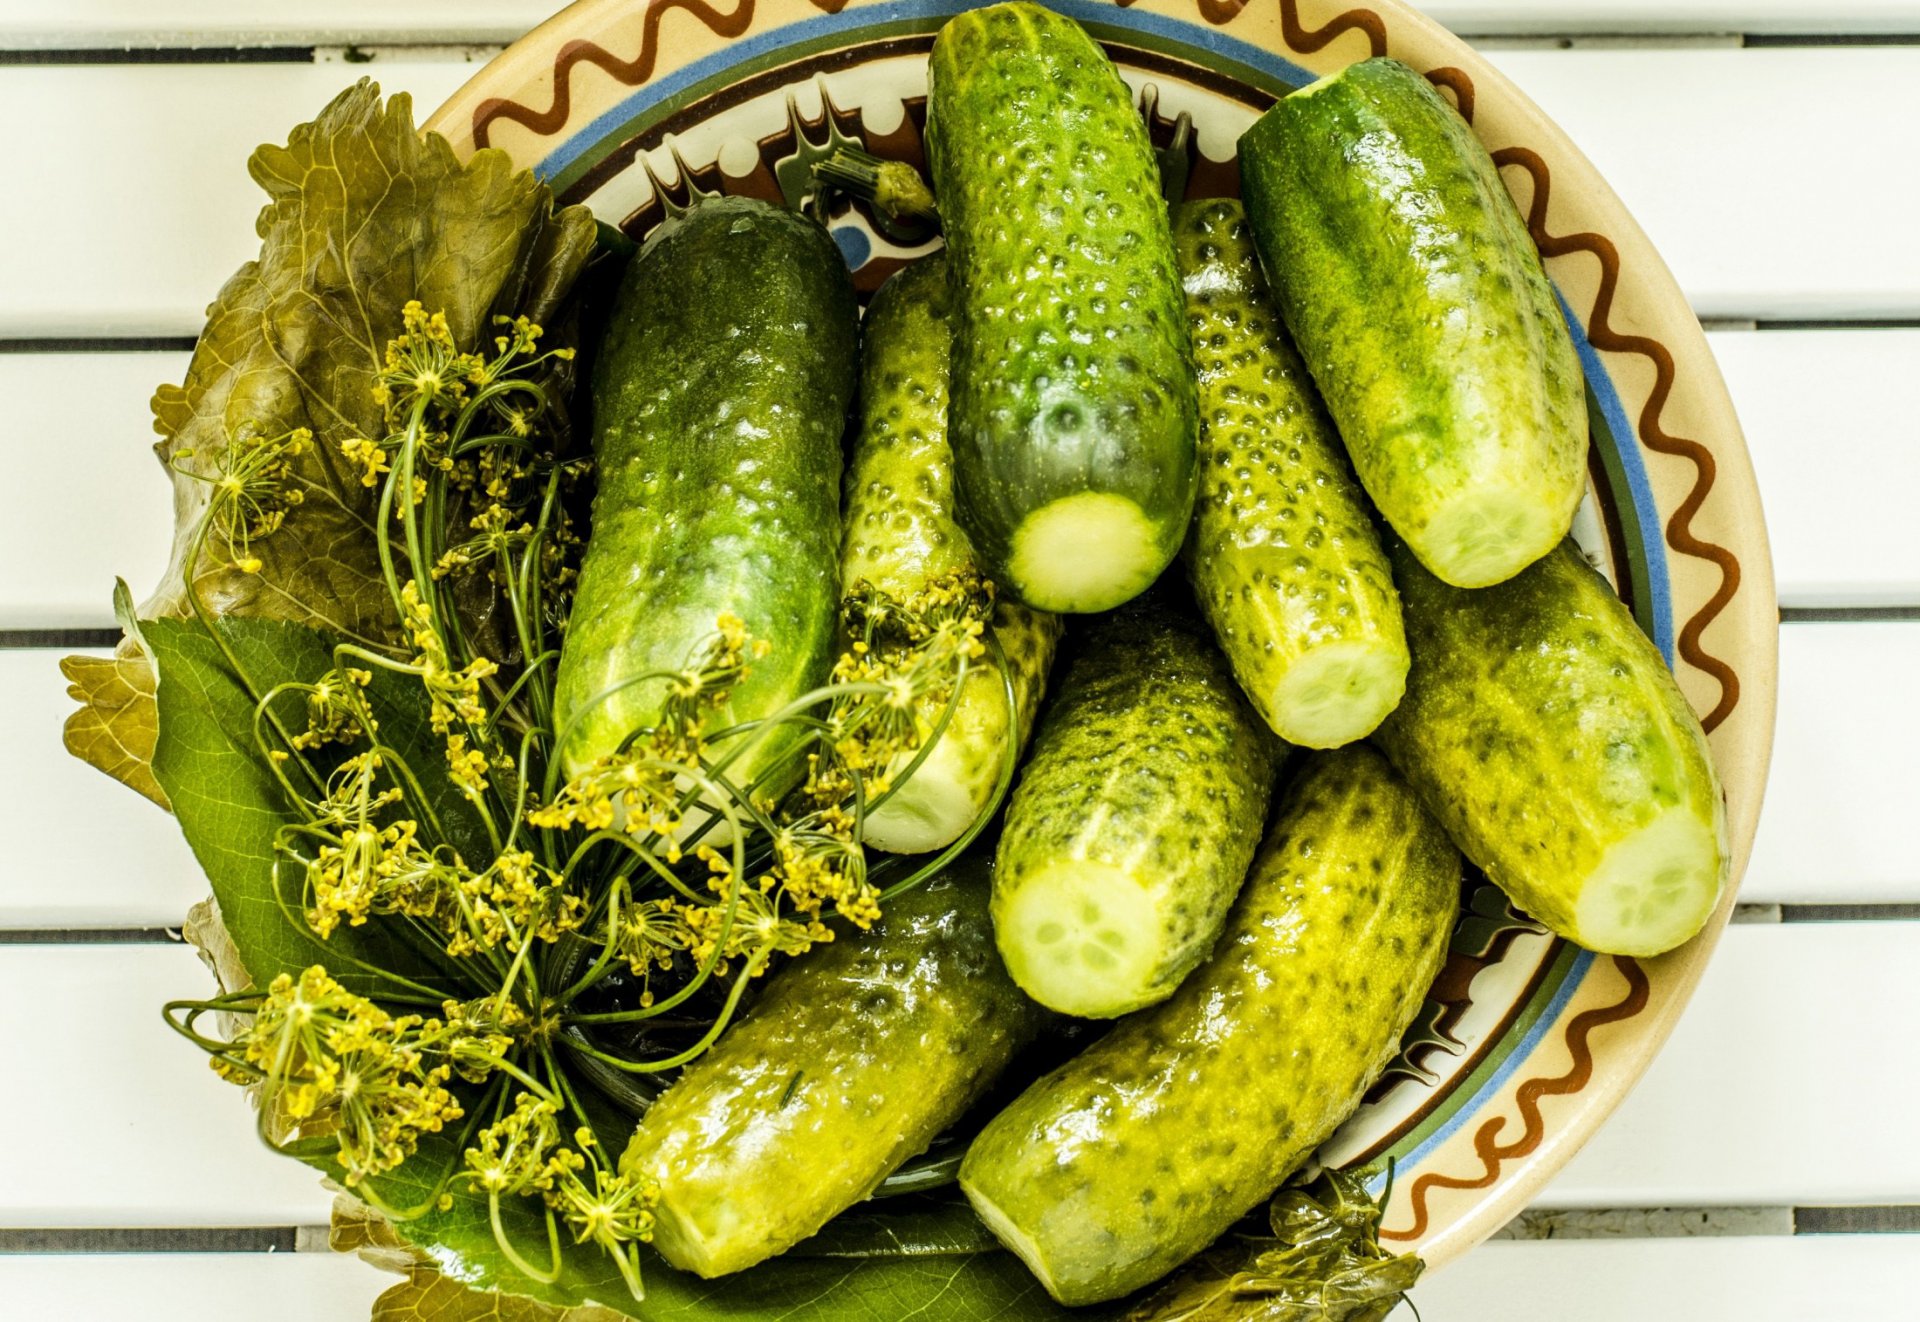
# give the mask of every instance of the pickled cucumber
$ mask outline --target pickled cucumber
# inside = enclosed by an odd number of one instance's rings
[[[1289,743],[1316,748],[1339,746],[1369,734],[1401,698],[1409,663],[1398,599],[1364,496],[1348,467],[1343,447],[1270,301],[1243,208],[1233,199],[1187,203],[1174,216],[1175,241],[1186,292],[1200,390],[1199,491],[1186,556],[1197,598],[1247,696],[1270,726]]]
[[[1381,746],[1466,853],[1525,910],[1560,935],[1599,952],[1639,956],[1660,954],[1697,934],[1718,903],[1729,868],[1724,802],[1703,731],[1664,662],[1616,594],[1569,541],[1506,584],[1473,591],[1452,588],[1427,573],[1401,545],[1391,547],[1414,660],[1407,696],[1378,732]]]
[[[873,297],[865,322],[861,421],[848,474],[841,579],[850,592],[863,582],[903,600],[945,574],[980,570],[970,540],[953,519],[952,458],[947,436],[951,344],[951,299],[945,258],[937,255],[902,269]],[[907,853],[935,851],[955,841],[988,807],[1006,756],[1025,747],[1061,632],[1060,620],[1001,597],[992,620],[1014,693],[1012,720],[1002,670],[990,654],[974,661],[960,699],[938,742],[912,774],[865,818],[862,838],[880,849]]]
[[[1152,597],[1096,622],[1079,641],[1010,803],[998,851],[992,914],[999,951],[1018,984],[1037,1000],[1064,1013],[1110,1018],[1166,998],[1212,946],[1256,848],[1266,813],[1279,745],[1251,711],[1204,627]]]
[[[622,1159],[622,1170],[641,1172],[659,1187],[655,1247],[674,1265],[707,1277],[738,1271],[784,1251],[869,1194],[893,1170],[920,1151],[988,1089],[1013,1056],[1039,1033],[1049,1016],[1015,988],[992,951],[986,907],[989,880],[982,860],[962,860],[933,881],[889,901],[876,929],[818,946],[776,975],[746,1018],[692,1064],[643,1117]]]
[[[1292,787],[1213,956],[1165,1003],[1128,1019],[1078,1057],[1033,1085],[981,1131],[962,1162],[961,1183],[977,1212],[1058,1301],[1072,1306],[1116,1298],[1148,1284],[1197,1252],[1278,1187],[1345,1119],[1392,1056],[1440,967],[1458,908],[1461,862],[1458,851],[1378,753],[1358,745],[1312,756]]]
[[[1503,581],[1546,553],[1568,532],[1584,491],[1588,425],[1582,373],[1566,321],[1532,240],[1484,145],[1424,77],[1397,60],[1366,60],[1281,99],[1240,140],[1244,197],[1275,299],[1352,456],[1358,476],[1385,518],[1431,571],[1452,585],[1476,587]]]

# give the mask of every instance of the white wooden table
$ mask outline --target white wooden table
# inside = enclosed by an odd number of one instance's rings
[[[1635,1095],[1510,1233],[1434,1279],[1415,1295],[1428,1322],[1796,1322],[1832,1318],[1920,1318],[1920,1047],[1920,525],[1912,506],[1920,481],[1920,101],[1920,0],[1430,0],[1429,11],[1471,37],[1567,128],[1639,215],[1707,323],[1750,437],[1768,508],[1782,599],[1780,723],[1771,790],[1739,916],[1676,1035]],[[255,244],[245,159],[365,71],[431,109],[499,45],[543,17],[550,0],[0,0],[0,445],[9,496],[0,541],[0,1094],[0,1318],[360,1320],[390,1277],[312,1248],[329,1201],[306,1170],[258,1148],[231,1092],[159,1025],[157,1005],[205,985],[194,955],[172,932],[205,886],[169,818],[60,752],[61,651],[107,645],[112,576],[142,580],[162,563],[170,524],[165,478],[147,453],[150,387],[181,374],[206,301]]]

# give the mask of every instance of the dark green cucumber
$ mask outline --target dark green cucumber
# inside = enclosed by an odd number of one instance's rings
[[[729,612],[772,647],[737,688],[723,724],[766,717],[824,680],[831,665],[837,608],[841,438],[855,385],[858,329],[851,279],[832,240],[811,220],[751,199],[721,198],[704,202],[658,229],[631,265],[620,286],[593,381],[598,479],[591,534],[558,673],[555,718],[568,774],[615,750],[630,734],[658,722],[666,685],[629,682],[650,672],[684,668]],[[752,781],[791,748],[790,737],[781,732],[757,741],[728,771],[737,784]]]
[[[1273,309],[1241,203],[1218,199],[1188,203],[1175,214],[1175,240],[1186,292],[1200,393],[1199,491],[1187,555],[1194,591],[1244,691],[1271,727],[1289,743],[1316,748],[1339,746],[1369,734],[1403,694],[1409,662],[1399,605],[1386,558],[1362,493],[1297,353]]]
[[[988,936],[986,864],[970,858],[923,886],[888,901],[881,923],[810,951],[774,977],[746,1018],[689,1067],[642,1118],[621,1162],[623,1170],[641,1172],[659,1188],[654,1246],[675,1266],[709,1277],[741,1270],[786,1250],[874,1191],[890,1172],[921,1151],[989,1088],[1013,1056],[1037,1036],[1050,1016],[1020,993],[1000,966]]]
[[[1715,908],[1728,876],[1728,851],[1723,797],[1700,724],[1659,654],[1614,592],[1569,541],[1504,585],[1475,591],[1454,589],[1427,574],[1401,546],[1392,548],[1414,662],[1406,698],[1379,730],[1379,743],[1465,852],[1526,911],[1568,940],[1605,953],[1651,957],[1695,936]]]
[[[1549,551],[1568,531],[1584,491],[1588,430],[1582,374],[1568,327],[1527,229],[1483,144],[1426,80],[1398,61],[1373,58],[1278,101],[1239,141],[1243,194],[1275,298],[1376,506],[1432,573],[1457,586],[1477,587],[1503,581]]]
[[[1072,20],[1032,4],[1013,2],[955,16],[936,38],[930,61],[928,151],[949,249],[957,306],[952,427],[960,518],[999,585],[1033,608],[1057,613],[1106,611],[1146,589],[1177,554],[1189,520],[1194,492],[1195,395],[1179,283],[1153,152],[1130,91],[1100,47]]]
[[[1258,843],[1268,804],[1278,745],[1247,704],[1203,626],[1149,598],[1094,623],[1061,678],[1009,806],[998,850],[992,914],[999,951],[1018,984],[1038,1001],[1065,1013],[1097,1018],[1123,1014],[1168,997],[1212,947]]]
[[[952,466],[947,427],[952,332],[950,287],[944,258],[936,256],[906,267],[883,286],[868,308],[864,332],[861,424],[848,474],[841,580],[849,592],[865,582],[904,600],[943,575],[980,570],[970,540],[954,520]],[[960,699],[939,741],[914,772],[864,821],[864,839],[882,849],[907,853],[935,851],[953,842],[988,808],[1007,754],[1024,748],[1060,635],[1060,619],[1002,599],[993,620],[1015,697],[1010,713],[1002,671],[989,655],[974,661]]]
[[[1458,908],[1460,855],[1378,753],[1358,745],[1313,757],[1288,792],[1287,804],[1262,848],[1215,953],[1166,1003],[1129,1018],[1080,1056],[1033,1085],[981,1131],[964,1159],[959,1180],[978,1212],[1059,1301],[1074,1306],[1120,1297],[1155,1280],[1203,1248],[1279,1186],[1344,1120],[1391,1058],[1441,965]]]

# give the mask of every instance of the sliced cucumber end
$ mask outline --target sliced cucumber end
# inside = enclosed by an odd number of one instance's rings
[[[1400,701],[1405,691],[1409,667],[1408,652],[1371,641],[1332,642],[1307,652],[1290,666],[1268,698],[1267,708],[1274,731],[1291,744],[1314,749],[1338,748],[1370,735]]]
[[[885,852],[908,854],[934,852],[952,843],[971,825],[984,806],[971,778],[964,774],[963,759],[947,753],[954,732],[950,731],[909,779],[899,785],[883,803],[865,816],[862,832],[864,842]]]
[[[1500,487],[1476,489],[1453,497],[1437,511],[1417,538],[1407,538],[1421,562],[1442,581],[1459,588],[1480,588],[1507,581],[1553,549],[1565,537],[1571,525],[1572,509],[1562,519],[1538,491]]]
[[[676,1268],[709,1279],[745,1269],[768,1255],[742,1251],[742,1244],[752,1240],[703,1232],[695,1217],[682,1214],[669,1199],[663,1198],[656,1207],[653,1246],[667,1262]],[[699,1217],[710,1223],[737,1220],[736,1210],[723,1203],[709,1203],[700,1209]]]
[[[1067,1305],[1079,1301],[1064,1298],[1048,1267],[1047,1259],[1035,1239],[1028,1234],[974,1183],[969,1180],[963,1170],[959,1183],[978,1216],[1000,1243],[1022,1261],[1043,1287],[1055,1300]]]
[[[1576,941],[1600,953],[1644,957],[1665,953],[1692,938],[1703,928],[1719,900],[1726,870],[1725,856],[1714,826],[1681,809],[1672,809],[1609,849],[1589,877],[1575,909]]]
[[[1009,585],[1029,607],[1052,613],[1094,613],[1115,608],[1148,588],[1167,565],[1171,553],[1163,546],[1160,531],[1135,501],[1111,493],[1083,492],[1051,502],[1026,518],[1014,535],[1008,566]]]
[[[1173,988],[1165,984],[1164,953],[1159,936],[1164,924],[1152,897],[1135,876],[1123,869],[1095,862],[1071,861],[1051,865],[1028,875],[994,912],[996,941],[1013,980],[1033,999],[1058,1012],[1086,1018],[1113,1018],[1164,998]]]

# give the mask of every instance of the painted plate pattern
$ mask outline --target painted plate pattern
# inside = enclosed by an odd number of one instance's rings
[[[1727,792],[1736,881],[1746,863],[1763,789],[1772,732],[1777,612],[1759,498],[1736,419],[1697,322],[1657,254],[1591,166],[1538,109],[1461,42],[1395,0],[1360,7],[1312,0],[1052,0],[1104,43],[1139,96],[1155,141],[1195,197],[1236,192],[1235,139],[1274,98],[1357,59],[1389,54],[1424,72],[1457,106],[1493,152],[1563,299],[1588,379],[1592,421],[1591,490],[1575,532],[1665,655],[1706,726]],[[959,0],[581,0],[490,63],[430,121],[464,153],[497,147],[636,239],[697,196],[725,191],[799,203],[813,163],[842,142],[921,166],[928,48]],[[1733,904],[1732,888],[1706,934],[1654,961],[1596,956],[1546,935],[1482,878],[1470,881],[1447,964],[1392,1068],[1321,1155],[1331,1163],[1393,1155],[1398,1173],[1382,1237],[1440,1264],[1498,1228],[1572,1155],[1643,1071],[1689,996]],[[829,226],[864,291],[938,240],[841,202]]]

